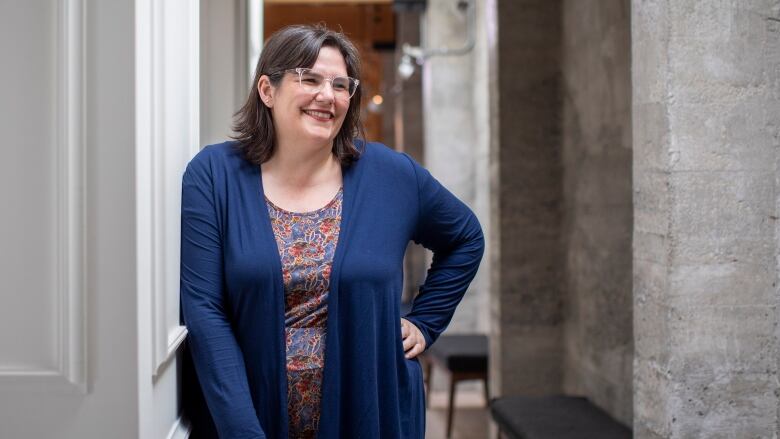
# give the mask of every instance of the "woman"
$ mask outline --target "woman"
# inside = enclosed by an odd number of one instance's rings
[[[413,160],[382,145],[362,142],[353,138],[360,129],[359,53],[344,35],[320,27],[296,26],[280,30],[265,43],[247,102],[236,115],[236,141],[206,147],[190,162],[183,178],[181,298],[183,319],[189,331],[189,353],[208,409],[198,413],[188,408],[195,437],[254,438],[423,438],[425,411],[421,368],[416,358],[446,327],[478,267],[483,251],[483,236],[474,214]],[[409,314],[401,320],[399,310],[404,252],[411,239],[434,251],[433,263]],[[193,389],[185,383],[185,404],[194,404]]]

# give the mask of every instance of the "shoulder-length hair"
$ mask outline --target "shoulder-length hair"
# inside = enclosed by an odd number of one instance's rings
[[[360,60],[358,51],[351,41],[342,33],[330,30],[321,25],[296,25],[286,27],[276,32],[266,41],[256,66],[255,73],[245,104],[234,115],[233,131],[236,133],[231,137],[239,142],[239,147],[247,160],[258,166],[271,158],[276,148],[276,134],[270,109],[262,103],[257,90],[257,85],[262,75],[267,75],[273,87],[279,86],[286,70],[300,67],[309,68],[315,64],[321,48],[326,46],[336,48],[343,55],[347,68],[347,75],[360,80]],[[332,151],[339,159],[343,165],[348,165],[359,158],[360,152],[353,141],[356,136],[365,137],[360,115],[361,88],[359,85],[352,98],[341,129],[334,139]]]

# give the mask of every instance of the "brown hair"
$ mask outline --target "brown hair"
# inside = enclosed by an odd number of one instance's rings
[[[233,129],[236,135],[230,136],[239,142],[239,147],[247,160],[258,166],[270,159],[276,148],[275,130],[270,110],[261,102],[257,89],[257,85],[262,75],[267,75],[272,85],[276,87],[280,84],[285,70],[300,67],[310,68],[315,64],[321,48],[326,46],[338,49],[344,58],[347,68],[347,75],[360,80],[360,60],[358,52],[353,44],[344,34],[330,30],[322,25],[296,25],[286,27],[276,32],[266,41],[256,66],[254,78],[245,104],[234,115]],[[348,165],[359,158],[360,152],[353,141],[356,136],[366,138],[360,117],[361,87],[358,87],[353,96],[342,126],[333,143],[333,152],[339,159],[343,165]]]

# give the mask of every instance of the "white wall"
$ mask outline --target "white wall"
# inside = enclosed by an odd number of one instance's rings
[[[205,145],[225,141],[230,133],[231,116],[239,107],[242,97],[247,92],[246,70],[235,71],[234,66],[246,57],[244,44],[246,31],[245,23],[241,16],[244,0],[200,0],[201,17],[200,54],[205,62],[201,63],[200,111],[201,115],[201,139]]]
[[[202,146],[227,140],[231,132],[232,116],[243,104],[247,96],[262,42],[262,22],[263,0],[200,0],[201,16],[200,54],[202,59],[200,71],[201,77],[200,98],[201,128],[200,133]]]
[[[32,0],[0,2],[0,130],[3,134],[0,191],[4,214],[0,216],[0,327],[0,438],[158,438],[186,436],[186,428],[178,424],[177,369],[175,355],[185,332],[178,322],[179,200],[182,168],[199,147],[199,3],[186,0]]]
[[[0,195],[4,205],[0,223],[0,278],[4,279],[0,297],[0,438],[128,438],[137,436],[135,269],[135,247],[133,191],[134,112],[132,3],[128,1],[89,2],[77,0],[0,1],[0,97],[0,130],[3,134]]]

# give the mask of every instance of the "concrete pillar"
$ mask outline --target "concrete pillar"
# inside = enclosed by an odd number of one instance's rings
[[[468,54],[459,56],[440,56],[428,58],[423,67],[423,112],[425,116],[424,135],[424,163],[434,176],[451,191],[474,210],[484,228],[489,224],[489,199],[490,189],[487,183],[487,157],[489,149],[487,136],[477,136],[477,124],[487,119],[487,105],[481,105],[481,115],[475,106],[475,96],[487,100],[487,89],[475,88],[475,53],[472,49]],[[447,47],[454,48],[463,46],[466,42],[468,21],[466,10],[459,8],[457,0],[429,0],[423,19],[421,41],[426,49]],[[480,271],[457,310],[448,330],[452,332],[488,333],[489,259],[484,258]],[[477,1],[477,7],[484,8],[484,1]],[[484,34],[477,34],[480,40],[485,40]]]
[[[498,93],[491,95],[492,112],[497,118],[492,146],[491,161],[495,173],[491,214],[495,219],[490,241],[492,246],[490,254],[493,264],[491,272],[491,378],[494,395],[556,393],[561,391],[562,333],[562,259],[560,242],[562,178],[560,136],[560,100],[561,0],[496,0],[496,38],[488,49],[496,55],[489,63]]]
[[[632,0],[633,118],[635,228],[634,232],[635,430],[636,438],[745,437],[778,437],[778,267],[778,152],[780,140],[780,4],[777,0],[702,1],[694,0],[654,1]]]
[[[632,193],[630,0],[564,0],[563,5],[563,37],[562,58],[563,80],[563,215],[562,240],[565,255],[564,332],[565,357],[563,362],[564,390],[567,394],[583,395],[628,426],[632,424],[633,339],[632,322],[632,251],[631,242],[633,219]]]

